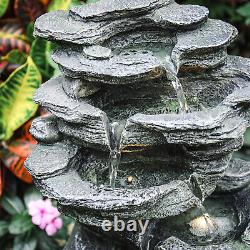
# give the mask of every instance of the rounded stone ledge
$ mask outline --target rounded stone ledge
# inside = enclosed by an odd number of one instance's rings
[[[72,158],[78,159],[76,155],[78,151],[78,147],[74,145],[70,145],[64,141],[50,145],[45,145],[41,144],[37,145],[35,149],[26,161],[25,164],[26,169],[28,170],[35,179],[44,179],[49,178],[53,176],[59,175],[66,171],[69,168],[76,167],[72,163]],[[81,163],[76,163],[79,164]]]
[[[171,56],[178,68],[183,64],[191,66],[196,66],[213,67],[225,62],[226,58],[225,48],[237,37],[238,33],[237,29],[231,25],[222,21],[213,19],[208,19],[208,21],[198,29],[186,32],[181,32],[177,33],[177,43],[172,52]]]
[[[147,219],[154,218],[163,218],[167,216],[172,216],[177,215],[194,207],[196,207],[200,204],[200,200],[194,196],[187,183],[180,181],[173,181],[168,184],[145,189],[131,190],[114,188],[116,189],[98,187],[88,182],[82,180],[76,171],[69,171],[60,175],[43,180],[38,180],[36,183],[43,194],[58,201],[60,205],[72,211],[71,217],[72,216],[83,222],[97,226],[101,225],[103,219],[116,215],[120,218],[129,219],[138,218],[138,217]],[[74,211],[72,210],[80,211],[78,215]]]
[[[236,191],[242,189],[248,185],[250,184],[250,162],[239,159],[233,159],[230,163],[224,175],[218,183],[217,186],[217,191],[222,192],[229,192]]]
[[[217,244],[206,246],[192,246],[188,244],[173,236],[167,239],[161,244],[154,249],[157,250],[171,250],[175,249],[182,250],[229,250],[244,249],[244,245],[242,243],[238,242],[234,241],[236,242],[231,241],[223,244]]]
[[[32,123],[32,125],[30,129],[30,132],[37,141],[42,142],[49,143],[53,143],[57,142],[61,140],[61,136],[59,130],[58,132],[57,119],[55,116],[48,115],[50,116],[44,116],[36,118]]]
[[[151,52],[147,51],[128,51],[112,57],[108,59],[104,60],[93,60],[86,57],[80,52],[74,51],[69,48],[63,50],[59,49],[54,52],[52,56],[53,60],[59,65],[64,74],[68,75],[69,77],[78,78],[84,79],[90,81],[98,81],[108,83],[110,84],[119,82],[128,82],[146,81],[161,77],[166,74],[165,68],[160,61]]]
[[[62,76],[49,80],[45,83],[39,88],[34,96],[35,102],[49,110],[52,114],[59,118],[58,121],[58,129],[62,134],[73,138],[77,137],[81,141],[82,139],[82,144],[90,146],[94,144],[98,144],[101,149],[110,150],[110,141],[109,122],[107,117],[105,113],[99,109],[93,106],[82,100],[72,99],[63,91],[62,82],[66,79]],[[92,143],[94,139],[95,143]]]
[[[155,10],[149,15],[152,20],[157,24],[164,28],[165,27],[169,27],[179,29],[194,29],[198,26],[197,25],[201,24],[207,20],[208,19],[209,11],[206,7],[195,5],[181,5],[174,3],[173,3],[163,7]]]
[[[129,118],[122,135],[121,147],[123,148],[130,147],[130,145],[153,145],[160,142],[171,143],[189,145],[198,145],[198,146],[222,144],[228,141],[233,140],[237,141],[244,133],[249,124],[248,115],[245,108],[250,102],[250,87],[244,87],[246,88],[237,89],[231,94],[225,98],[223,102],[214,108],[211,108],[206,110],[183,114],[163,114],[153,115],[137,114]]]
[[[183,31],[195,29],[207,19],[207,11],[204,7],[188,5],[189,6],[183,6],[175,4],[174,3],[173,8],[165,7],[157,12],[142,16],[136,16],[132,18],[124,18],[115,20],[111,22],[107,21],[94,22],[92,21],[84,22],[75,20],[65,11],[56,11],[45,14],[37,19],[35,25],[34,35],[43,38],[54,41],[62,41],[75,44],[86,45],[100,45],[108,39],[120,33],[127,32],[137,29],[152,28],[157,28],[169,30],[176,28]],[[174,14],[177,12],[184,15],[178,17]],[[165,11],[170,12],[172,15],[164,15]]]
[[[119,0],[111,0],[107,1],[105,0],[101,0],[96,3],[91,4],[84,6],[78,6],[72,7],[70,11],[70,15],[75,19],[83,21],[96,21],[94,22],[103,21],[108,21],[127,17],[131,17],[145,14],[153,10],[161,7],[167,5],[174,0],[125,0],[127,1]]]
[[[111,49],[102,46],[97,45],[85,47],[82,52],[85,54],[87,58],[95,60],[96,59],[102,60],[111,58],[112,54],[112,53]]]
[[[74,79],[63,76],[60,78],[61,84],[62,82],[62,87],[64,91],[70,98],[75,99],[79,99],[87,97],[92,95],[100,90],[99,84],[91,82],[84,81],[80,79]]]

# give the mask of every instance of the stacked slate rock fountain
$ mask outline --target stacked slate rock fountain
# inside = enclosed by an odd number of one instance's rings
[[[51,112],[50,116],[39,118],[33,122],[31,132],[40,143],[25,164],[43,194],[57,201],[62,212],[78,221],[72,236],[65,249],[141,249],[145,250],[192,249],[249,249],[250,239],[250,199],[249,195],[250,172],[249,162],[233,157],[233,153],[242,147],[244,133],[249,124],[250,92],[250,59],[227,55],[227,48],[237,35],[237,30],[229,24],[208,18],[209,11],[202,6],[180,5],[171,0],[101,0],[97,3],[73,7],[69,12],[59,11],[45,14],[36,21],[35,36],[53,41],[58,45],[52,56],[54,61],[59,65],[62,75],[44,83],[34,96],[34,100]],[[114,220],[114,215],[125,221],[142,219],[150,221],[146,232],[143,236],[136,232],[104,232],[101,228],[103,220]]]

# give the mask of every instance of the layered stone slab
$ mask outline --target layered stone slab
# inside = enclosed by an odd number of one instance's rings
[[[178,67],[184,64],[190,66],[194,66],[213,67],[218,65],[225,61],[227,56],[225,49],[237,36],[238,33],[236,28],[229,24],[222,21],[218,20],[209,19],[201,28],[191,31],[177,34],[177,43],[172,52],[172,57]]]
[[[239,159],[233,159],[230,163],[226,171],[224,176],[221,179],[217,185],[217,190],[220,191],[225,192],[229,191],[229,192],[238,190],[243,188],[250,184],[250,162]]]
[[[27,161],[26,160],[25,166],[35,179],[44,179],[59,175],[59,176],[64,172],[70,168],[75,168],[78,157],[76,157],[78,149],[78,147],[74,145],[70,145],[64,142],[60,142],[52,145],[41,145],[43,144],[38,145],[32,153]],[[75,162],[75,164],[72,163]],[[80,164],[80,162],[77,163]]]
[[[154,217],[161,218],[180,214],[190,208],[197,206],[199,203],[199,199],[194,196],[186,183],[182,181],[174,181],[168,184],[144,189],[133,190],[125,189],[114,189],[98,187],[82,180],[78,174],[74,171],[70,171],[57,177],[53,177],[38,183],[39,186],[43,194],[56,200],[61,204],[62,208],[67,210],[67,213],[80,221],[90,225],[101,226],[103,219],[108,218],[112,218],[115,214],[120,218],[126,219],[141,218],[149,219]],[[70,205],[71,209],[67,209],[67,205]],[[68,182],[69,178],[72,182]]]
[[[53,116],[49,115],[51,116],[40,117],[36,118],[32,123],[32,125],[30,131],[30,132],[37,141],[47,143],[54,143],[60,141],[62,138],[60,133],[58,130],[57,122],[57,118],[54,116]]]
[[[145,14],[153,10],[167,5],[173,1],[171,0],[129,0],[125,1],[119,0],[112,0],[108,1],[102,0],[97,3],[92,4],[85,6],[84,5],[71,8],[70,13],[73,19],[78,19],[84,21],[96,21],[94,22],[118,19],[132,16]]]
[[[166,71],[164,67],[160,61],[149,51],[128,51],[103,60],[94,60],[90,59],[81,52],[74,51],[70,49],[61,50],[61,49],[55,51],[52,56],[53,60],[58,64],[63,72],[67,75],[74,78],[78,77],[90,81],[97,81],[109,83],[126,82],[146,81],[152,79],[162,77]]]
[[[209,11],[208,9],[202,6],[194,5],[181,5],[174,3],[170,4],[170,5],[157,9],[150,14],[150,18],[152,18],[156,24],[160,25],[162,27],[169,27],[177,29],[193,29],[196,25],[201,24],[205,21],[206,21],[208,17]]]
[[[91,146],[92,144],[99,145],[105,149],[109,149],[109,125],[108,120],[105,113],[99,109],[83,101],[79,101],[71,98],[67,96],[62,87],[63,77],[59,77],[50,80],[42,85],[36,93],[33,99],[39,104],[46,108],[52,113],[60,119],[58,122],[58,127],[61,132],[66,135],[73,136],[80,133],[81,135],[82,144]]]
[[[102,43],[107,39],[119,33],[133,30],[137,28],[147,28],[157,27],[166,29],[170,29],[176,27],[179,29],[193,29],[206,20],[208,15],[208,10],[203,7],[190,5],[184,6],[174,4],[168,5],[171,1],[163,0],[159,1],[153,0],[149,1],[143,0],[145,1],[138,0],[139,4],[135,0],[129,3],[121,1],[114,1],[113,5],[109,2],[103,1],[102,3],[110,8],[111,13],[107,13],[108,10],[98,14],[99,8],[93,10],[93,5],[73,7],[70,12],[70,17],[68,12],[59,11],[46,14],[37,19],[35,26],[35,35],[44,38],[59,41],[65,41],[77,44],[89,44]],[[117,15],[114,16],[114,20],[107,19],[107,16],[114,15],[111,9],[118,5],[126,8],[122,11],[117,11]],[[154,6],[158,6],[158,10],[145,13],[145,9],[141,8],[143,5],[150,7]],[[127,17],[136,11],[138,12],[136,16]],[[135,8],[129,9],[129,5],[133,5]],[[98,2],[95,6],[100,6]],[[145,5],[146,1],[149,5]],[[164,7],[160,9],[159,7]]]

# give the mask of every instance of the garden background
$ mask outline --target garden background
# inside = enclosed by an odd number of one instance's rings
[[[54,46],[49,42],[34,38],[32,34],[34,21],[41,15],[46,12],[60,9],[67,10],[71,5],[92,3],[98,0],[4,0],[0,0],[0,142],[0,249],[29,250],[51,250],[62,249],[72,229],[73,223],[70,219],[62,216],[63,226],[57,221],[58,228],[54,225],[54,231],[39,228],[34,218],[35,212],[32,214],[29,204],[36,206],[33,201],[40,201],[39,206],[48,206],[42,200],[41,195],[33,186],[31,177],[23,166],[25,160],[35,147],[36,142],[29,133],[29,128],[34,117],[46,115],[46,111],[34,104],[32,98],[35,91],[42,83],[59,73],[58,68],[49,56]],[[238,39],[229,49],[231,54],[239,55],[250,58],[250,0],[175,0],[179,3],[183,3],[203,5],[209,8],[211,18],[221,19],[232,24],[238,28],[240,33]],[[245,136],[245,145],[239,155],[250,160],[250,129]],[[54,223],[59,216],[53,207],[56,204],[50,204],[49,208],[55,212]]]

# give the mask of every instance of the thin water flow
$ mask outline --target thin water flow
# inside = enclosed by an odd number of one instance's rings
[[[120,164],[121,152],[120,147],[121,137],[124,126],[122,123],[115,122],[111,124],[110,136],[111,142],[110,160],[109,171],[110,188],[115,188],[115,184],[117,176],[117,172]]]
[[[178,70],[174,65],[170,57],[171,56],[166,56],[166,64],[165,66],[171,80],[172,84],[173,87],[176,93],[180,108],[180,112],[183,113],[187,113],[189,108],[188,107],[188,106],[185,94],[182,86],[177,75],[178,74]]]
[[[184,113],[188,112],[188,106],[185,94],[183,90],[183,88],[177,76],[178,75],[175,75],[175,79],[172,82],[172,84],[176,92],[176,93],[180,107],[180,112]]]

